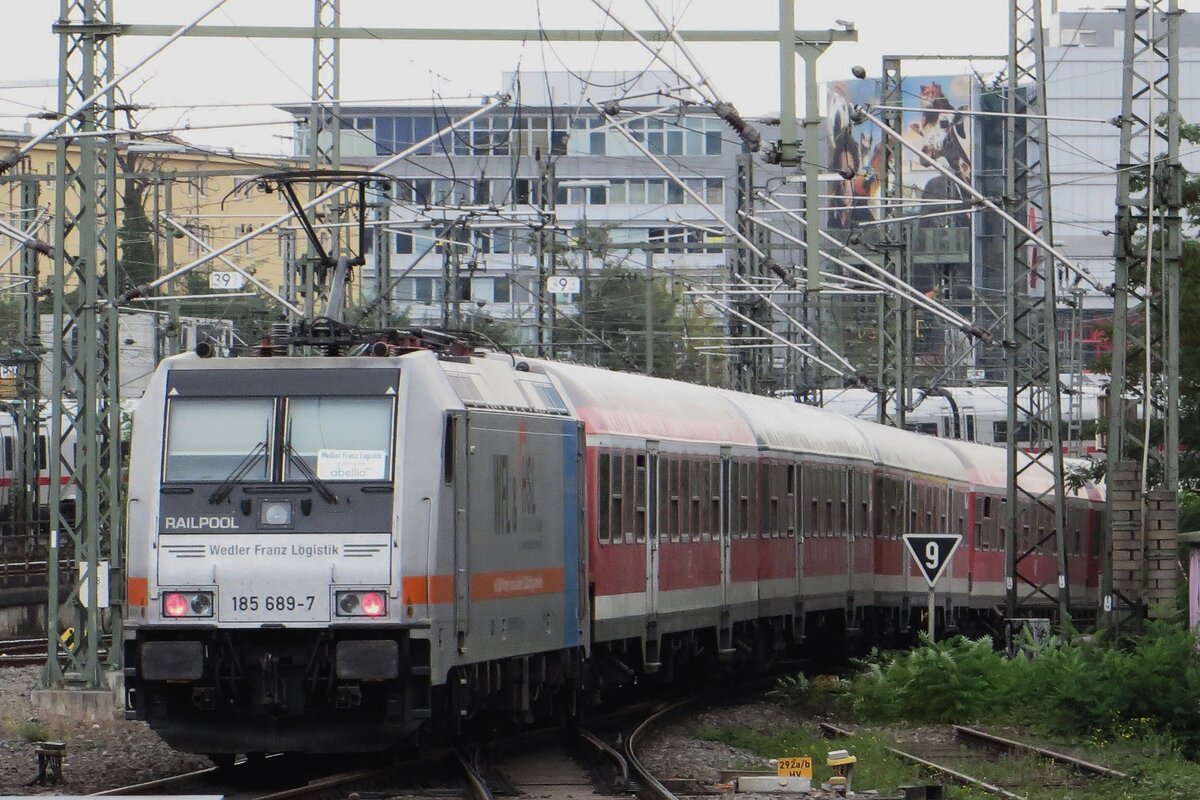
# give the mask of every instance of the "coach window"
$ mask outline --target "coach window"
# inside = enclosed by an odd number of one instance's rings
[[[806,522],[806,534],[812,536],[820,536],[822,532],[819,505],[821,470],[816,468],[806,468],[803,479],[804,487],[810,498],[808,518]]]
[[[870,481],[868,474],[859,473],[856,477],[858,487],[859,507],[859,514],[858,529],[861,534],[868,536],[871,534],[870,515],[870,495],[869,491]]]
[[[391,445],[393,433],[393,402],[391,397],[306,397],[288,399],[285,450],[283,459],[285,480],[303,480],[306,472],[297,462],[301,462],[320,479],[332,481],[347,480],[360,481],[387,480],[391,473]]]
[[[990,550],[990,540],[984,536],[982,512],[983,504],[983,498],[976,498],[976,503],[974,527],[974,546],[981,550]]]
[[[786,495],[784,513],[785,534],[789,537],[795,537],[797,530],[797,509],[796,500],[798,493],[798,466],[794,464],[787,464],[786,469]]]
[[[14,462],[15,458],[14,437],[10,435],[3,436],[4,456],[4,463],[6,471],[12,471],[16,468]]]
[[[634,455],[625,453],[622,457],[623,466],[622,473],[622,494],[623,498],[621,524],[623,533],[622,538],[625,543],[633,543],[635,535],[635,525],[637,498],[636,490],[637,474],[634,467]]]
[[[599,453],[597,461],[597,539],[599,543],[605,544],[610,542],[609,526],[610,522],[611,475],[610,456],[606,453]]]
[[[636,513],[634,521],[635,541],[640,544],[646,542],[648,513],[648,500],[647,496],[648,488],[647,467],[646,454],[637,454],[635,461],[636,465],[634,493],[636,508]]]
[[[839,524],[842,534],[846,535],[851,533],[850,507],[849,500],[849,472],[840,469],[836,474],[838,488],[839,508]]]
[[[610,472],[609,517],[607,529],[607,535],[610,542],[615,544],[622,542],[625,508],[627,504],[624,492],[624,473],[623,469],[624,459],[620,453],[613,453],[610,458]]]
[[[660,469],[660,474],[664,476],[665,490],[664,495],[667,500],[667,523],[665,533],[669,535],[671,541],[676,542],[680,541],[680,507],[681,501],[679,493],[679,461],[675,459],[668,459],[665,464],[666,469]]]
[[[688,501],[690,530],[694,541],[698,541],[707,538],[707,528],[703,519],[703,505],[701,501],[701,493],[706,485],[706,481],[702,478],[705,465],[700,461],[692,459],[689,463]]]
[[[270,472],[270,432],[273,428],[274,402],[271,398],[203,399],[177,398],[171,400],[168,407],[167,436],[164,469],[164,481],[224,481],[232,473],[244,467],[243,480],[266,480]]]
[[[721,539],[721,527],[726,523],[721,517],[721,462],[709,462],[708,467],[708,528],[714,539]]]

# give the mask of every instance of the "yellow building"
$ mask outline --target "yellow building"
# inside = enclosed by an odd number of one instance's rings
[[[206,252],[204,245],[217,249],[288,212],[281,193],[260,191],[252,177],[259,174],[308,167],[307,160],[279,157],[247,156],[188,145],[180,141],[122,141],[118,143],[117,170],[118,174],[116,220],[118,227],[124,223],[126,203],[140,204],[150,221],[157,215],[160,223],[144,233],[157,255],[157,262],[135,272],[146,280],[165,273],[170,265],[183,266]],[[23,229],[21,176],[39,181],[38,208],[48,214],[48,221],[38,229],[37,238],[54,246],[55,148],[52,141],[37,146],[25,159],[18,172],[0,178],[0,220],[13,227]],[[292,238],[300,255],[306,250],[303,233],[294,222],[256,238],[227,254],[228,258],[282,295],[285,283],[281,239]],[[13,287],[20,272],[19,242],[0,234],[0,290]],[[0,149],[7,151],[19,147],[31,137],[25,134],[0,132]],[[42,259],[38,289],[49,288],[53,277],[53,260]],[[231,271],[230,267],[215,260],[197,270],[202,275]],[[164,217],[169,216],[190,231],[203,245],[178,232]],[[71,234],[66,243],[67,253],[75,252],[75,237]],[[243,292],[255,289],[248,283]]]

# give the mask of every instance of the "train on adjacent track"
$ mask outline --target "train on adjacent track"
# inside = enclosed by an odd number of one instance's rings
[[[125,683],[127,717],[146,720],[172,747],[228,759],[234,752],[378,750],[395,746],[431,727],[454,728],[475,717],[523,721],[565,713],[612,685],[767,658],[792,645],[836,649],[851,640],[886,643],[923,624],[925,584],[905,554],[903,533],[960,533],[964,538],[939,586],[936,622],[941,630],[985,631],[995,624],[1005,595],[1005,451],[883,427],[784,400],[480,349],[439,337],[377,331],[366,346],[340,356],[286,355],[267,344],[264,358],[171,357],[160,364],[135,414],[129,477]],[[1086,612],[1095,608],[1104,502],[1100,487],[1086,484],[1068,497],[1067,557],[1072,602]],[[1032,553],[1026,573],[1054,577],[1056,555],[1042,546],[1048,518],[1033,506],[1023,509],[1019,545]]]

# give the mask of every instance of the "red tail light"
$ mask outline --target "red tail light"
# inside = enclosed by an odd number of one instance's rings
[[[375,617],[384,615],[386,609],[386,605],[383,597],[380,593],[374,592],[369,592],[362,595],[361,600],[361,605],[362,613],[366,616]]]
[[[187,598],[184,594],[178,593],[171,593],[166,595],[163,601],[163,609],[166,616],[171,617],[182,617],[187,615],[189,606]]]

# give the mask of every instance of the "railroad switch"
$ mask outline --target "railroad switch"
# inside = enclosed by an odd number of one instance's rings
[[[43,786],[67,783],[62,774],[62,759],[65,754],[66,746],[64,742],[46,742],[38,742],[35,747],[38,763],[38,775],[26,785],[31,786],[35,784]]]

